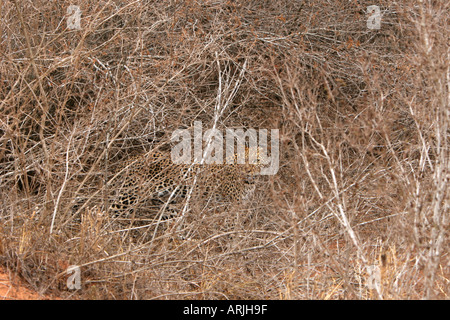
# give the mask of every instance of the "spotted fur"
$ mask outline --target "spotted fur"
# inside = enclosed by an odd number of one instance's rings
[[[180,199],[184,199],[190,191],[193,198],[212,199],[216,201],[233,203],[247,199],[254,189],[255,175],[260,169],[260,164],[237,164],[237,158],[235,154],[233,164],[228,164],[226,160],[223,164],[200,165],[174,164],[170,157],[170,152],[153,151],[133,158],[127,161],[117,173],[113,189],[114,193],[111,209],[116,215],[125,215],[148,206],[148,202],[157,207],[166,202],[173,204],[179,203]],[[248,154],[250,149],[246,148],[247,160]],[[197,181],[193,187],[195,177]]]

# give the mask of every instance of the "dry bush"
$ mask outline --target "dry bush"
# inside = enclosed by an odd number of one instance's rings
[[[448,3],[431,1],[394,3],[382,0],[379,4],[383,14],[379,31],[366,28],[368,1],[299,2],[293,1],[60,1],[15,1],[4,3],[1,10],[0,163],[0,262],[21,275],[36,291],[77,299],[408,299],[449,297],[448,179],[449,175],[449,98]],[[151,216],[138,224],[135,218],[120,225],[108,210],[115,172],[131,156],[166,146],[174,129],[191,127],[196,120],[202,120],[204,128],[276,128],[280,130],[280,170],[276,175],[258,178],[256,195],[244,205],[212,204],[189,198],[181,219],[161,220]],[[82,272],[82,290],[69,291],[66,284],[68,265],[78,265]],[[68,30],[66,9],[70,4],[81,6],[81,30]]]

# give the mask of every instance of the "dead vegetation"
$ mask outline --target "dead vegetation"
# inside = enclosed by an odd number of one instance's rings
[[[367,28],[369,1],[58,1],[4,1],[0,9],[1,51],[0,77],[0,264],[22,276],[35,291],[71,299],[394,299],[449,298],[450,261],[449,256],[449,49],[448,4],[444,1],[380,1],[381,29]],[[132,156],[166,144],[175,129],[191,127],[199,119],[205,128],[276,128],[280,130],[280,170],[276,175],[260,178],[254,199],[244,206],[203,205],[192,198],[182,222],[150,220],[138,226],[115,224],[108,211],[110,181],[119,165]],[[82,290],[70,291],[66,285],[68,266],[80,266]],[[67,6],[78,5],[82,13],[80,30],[67,29]]]

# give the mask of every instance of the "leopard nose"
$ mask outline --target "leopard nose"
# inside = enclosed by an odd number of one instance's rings
[[[255,177],[253,176],[247,176],[245,179],[245,183],[251,184],[255,182]]]

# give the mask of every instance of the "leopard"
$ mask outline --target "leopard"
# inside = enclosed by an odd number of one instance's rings
[[[230,204],[235,203],[241,203],[250,199],[254,192],[256,187],[255,183],[262,164],[259,158],[259,149],[255,147],[251,148],[245,147],[246,160],[251,153],[256,152],[256,163],[252,164],[248,163],[242,164],[238,163],[237,153],[232,155],[219,164],[177,164],[172,161],[170,152],[155,150],[135,156],[126,161],[117,171],[113,188],[114,195],[110,209],[116,217],[127,216],[139,212],[140,217],[150,211],[155,211],[167,204],[163,219],[169,219],[180,215],[176,206],[188,197],[210,201]]]

